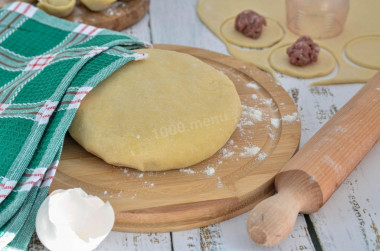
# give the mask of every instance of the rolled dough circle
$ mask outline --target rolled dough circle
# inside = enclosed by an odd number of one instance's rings
[[[271,53],[269,61],[271,66],[277,71],[281,73],[289,75],[294,77],[305,78],[312,78],[324,76],[330,74],[334,69],[336,65],[336,60],[331,54],[326,51],[322,49],[320,50],[317,62],[301,67],[292,65],[289,62],[289,58],[286,52],[287,48],[291,45],[286,45],[276,49]]]
[[[380,70],[380,36],[364,36],[362,37],[356,38],[347,43],[345,49],[345,53],[348,59],[354,63],[360,66],[372,69]]]
[[[266,17],[267,25],[263,27],[262,35],[257,39],[253,39],[245,36],[241,33],[235,30],[234,26],[235,22],[235,17],[226,20],[221,26],[221,33],[225,39],[229,42],[238,46],[249,48],[267,48],[272,46],[281,40],[284,36],[284,32],[280,24],[276,21],[272,19]]]
[[[181,168],[193,165],[211,156],[226,143],[235,129],[240,118],[241,106],[240,100],[234,85],[229,78],[212,67],[196,58],[186,54],[170,51],[151,49],[139,50],[149,53],[149,58],[144,60],[131,62],[117,70],[109,77],[100,83],[84,98],[77,112],[69,131],[72,137],[88,151],[98,156],[108,163],[113,165],[130,167],[145,171],[157,171]]]

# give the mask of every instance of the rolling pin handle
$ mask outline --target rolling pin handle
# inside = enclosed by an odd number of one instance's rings
[[[247,229],[250,236],[255,242],[263,246],[270,246],[278,244],[288,236],[291,232],[301,208],[299,201],[292,194],[285,190],[273,196],[260,202],[251,212],[249,215],[247,225]]]

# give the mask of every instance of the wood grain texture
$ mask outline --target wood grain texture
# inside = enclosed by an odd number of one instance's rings
[[[108,8],[102,11],[95,12],[90,10],[78,1],[72,13],[63,19],[78,23],[82,23],[94,26],[101,28],[105,28],[113,30],[120,31],[125,29],[133,25],[143,18],[147,12],[149,8],[150,0],[119,0],[114,3]],[[0,8],[10,3],[16,0],[0,0]]]
[[[271,246],[279,243],[290,233],[299,212],[310,213],[317,211],[324,204],[375,144],[380,137],[380,80],[380,73],[378,73],[304,145],[301,149],[281,170],[275,179],[276,195],[259,203],[252,211],[248,220],[248,230],[253,240],[262,245]]]
[[[145,15],[149,8],[150,0],[119,0],[111,5],[110,7],[105,10],[97,12],[92,11],[87,8],[83,5],[79,3],[75,7],[73,12],[67,17],[65,19],[78,23],[83,23],[95,26],[101,28],[105,28],[113,30],[120,31],[125,29],[131,26],[139,21]]]
[[[247,126],[244,130],[237,129],[231,138],[237,147],[232,149],[235,153],[234,158],[223,158],[220,152],[216,154],[211,158],[191,168],[196,174],[187,174],[177,170],[164,172],[154,172],[142,173],[136,170],[113,167],[85,151],[71,139],[66,140],[58,172],[52,186],[51,191],[61,188],[81,187],[88,192],[110,201],[116,211],[116,219],[115,230],[138,232],[164,231],[188,229],[206,225],[228,219],[247,211],[259,201],[273,193],[272,178],[285,162],[292,156],[298,145],[300,133],[300,123],[296,121],[289,123],[283,123],[279,129],[272,128],[270,118],[275,117],[279,118],[297,112],[293,102],[284,90],[267,75],[259,70],[227,56],[195,48],[161,45],[155,47],[175,50],[193,55],[222,71],[234,82],[243,104],[263,111],[263,121]],[[245,151],[242,149],[253,145],[260,147],[261,152],[254,156],[243,157],[239,154]],[[211,176],[204,174],[204,169],[210,166],[215,167],[216,174]],[[257,90],[245,84],[255,82],[261,87]],[[272,99],[272,104],[267,104],[262,101]],[[256,94],[258,98],[252,99],[251,94]],[[230,145],[223,148],[232,148]]]

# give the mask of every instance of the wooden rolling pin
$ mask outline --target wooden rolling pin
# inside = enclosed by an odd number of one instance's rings
[[[324,204],[380,138],[380,71],[341,109],[319,130],[281,170],[275,178],[275,186],[277,194],[261,202],[251,211],[247,223],[247,229],[252,239],[257,243],[264,246],[272,246],[278,244],[289,235],[294,225],[299,212],[309,214],[315,212],[321,208]]]

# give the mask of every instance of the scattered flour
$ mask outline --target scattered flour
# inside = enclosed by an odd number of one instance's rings
[[[267,156],[267,154],[263,152],[259,154],[257,159],[261,161],[265,159]]]
[[[209,176],[211,176],[215,174],[215,169],[212,167],[208,166],[204,169],[203,173],[204,173]]]
[[[256,90],[260,89],[260,86],[258,85],[254,82],[250,82],[246,84],[246,87],[256,89]]]
[[[243,147],[243,148],[245,152],[240,153],[240,156],[244,157],[249,156],[253,156],[257,154],[260,150],[260,148],[256,146],[252,146],[254,147]]]
[[[223,186],[222,181],[221,183],[221,178],[219,177],[217,177],[217,183],[218,181],[217,188],[222,188]]]
[[[140,173],[142,174],[139,174],[138,178],[142,178],[144,175],[144,173]]]
[[[249,115],[253,120],[258,121],[262,121],[262,112],[259,110],[256,109],[252,111],[254,112],[249,114]]]
[[[270,106],[271,106],[273,102],[272,98],[267,98],[269,99],[263,99],[263,104]]]
[[[152,183],[151,182],[150,187],[154,187],[154,183]]]
[[[255,94],[252,94],[251,97],[254,101],[255,100],[259,97]]]
[[[180,169],[179,170],[179,171],[185,173],[190,174],[194,174],[197,173],[193,170],[189,168],[182,168]]]
[[[105,190],[104,193],[104,195],[107,195],[108,193],[109,192]]]
[[[291,122],[296,121],[298,115],[295,111],[292,115],[286,115],[282,117],[282,120],[286,122]]]
[[[280,124],[280,119],[276,118],[271,118],[271,123],[274,128],[279,128]]]
[[[376,88],[377,91],[380,91],[380,88]]]
[[[124,173],[128,173],[128,169],[124,168],[123,171]]]
[[[139,139],[140,139],[141,136],[140,135],[136,135],[136,138]]]
[[[223,148],[222,151],[223,156],[221,157],[225,159],[230,157],[233,156],[235,152],[233,151],[229,151],[225,148]]]
[[[230,139],[228,142],[229,145],[233,145],[234,144],[234,140]]]
[[[248,118],[249,118],[255,121],[262,121],[262,115],[263,115],[262,111],[253,107],[242,105],[242,115],[240,123],[242,126],[247,125],[253,125],[252,121],[248,120]]]

